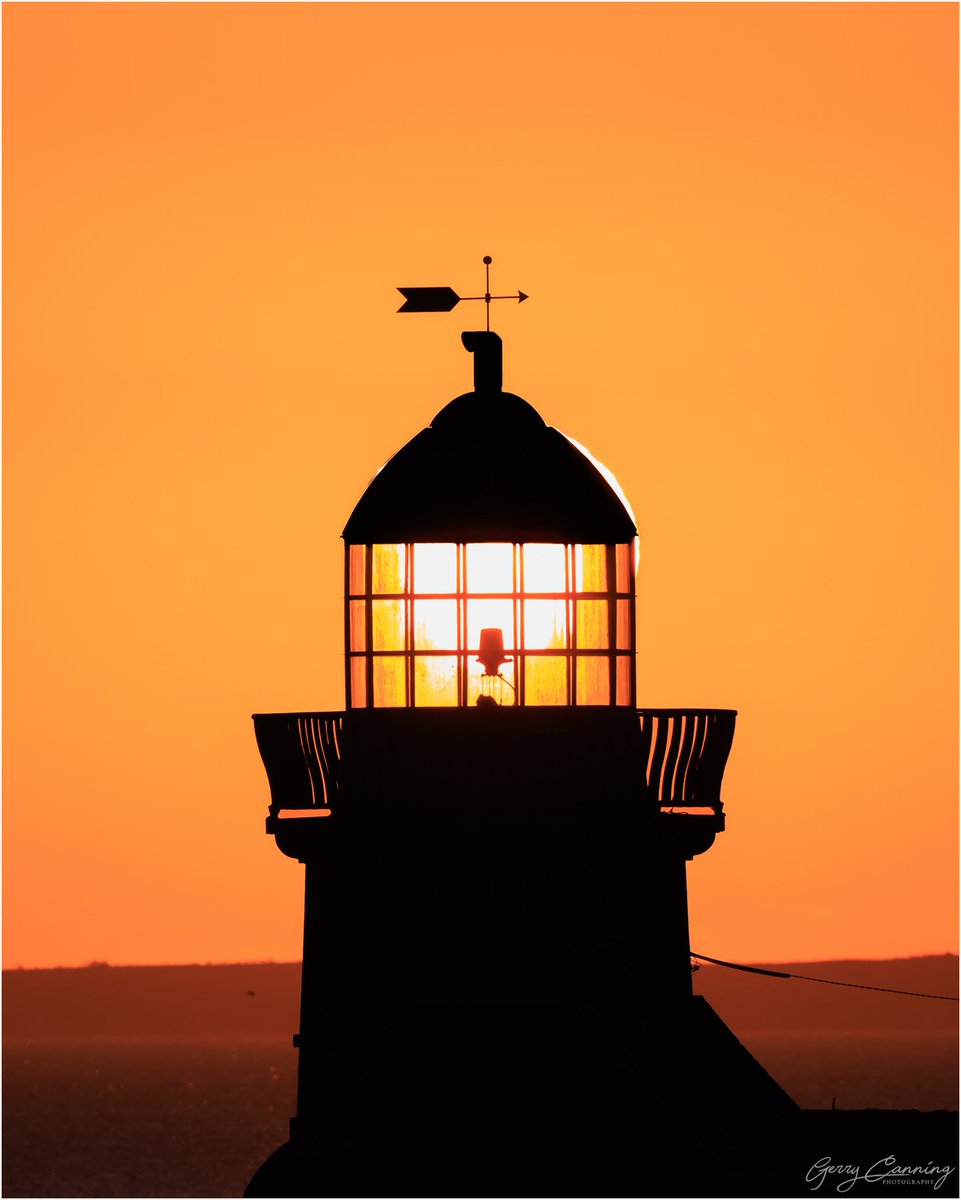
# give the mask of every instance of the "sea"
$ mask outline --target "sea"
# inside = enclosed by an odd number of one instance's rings
[[[3,1131],[2,1189],[4,1197],[240,1197],[253,1172],[286,1137],[296,1098],[296,1055],[289,1036],[7,1038],[3,1058]],[[958,1038],[947,1034],[765,1033],[742,1037],[742,1042],[803,1108],[957,1110]]]
[[[288,1122],[296,1107],[296,1055],[289,1036],[245,1039],[187,1038],[41,1040],[8,1042],[3,1053],[3,1130],[2,1189],[4,1197],[240,1197],[255,1170],[288,1135]]]

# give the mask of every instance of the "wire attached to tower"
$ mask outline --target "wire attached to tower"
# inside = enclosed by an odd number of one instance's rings
[[[750,973],[785,979],[795,979],[835,986],[875,991],[922,998],[959,1002],[960,997],[915,992],[897,989],[839,981],[784,972],[739,964],[717,959],[691,951],[691,960],[701,960],[718,966]],[[692,970],[700,969],[696,963],[692,963]]]

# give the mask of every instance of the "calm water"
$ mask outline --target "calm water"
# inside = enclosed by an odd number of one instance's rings
[[[4,1196],[146,1197],[151,1196],[219,1197],[240,1196],[257,1166],[286,1138],[296,1095],[296,1054],[287,1037],[234,1042],[172,1040],[11,1044],[4,1051],[2,1183]]]
[[[744,1044],[802,1108],[830,1108],[833,1098],[841,1109],[881,1108],[930,1110],[958,1110],[958,1037],[941,1034],[885,1034],[832,1033],[828,1035],[798,1034],[761,1034],[741,1037]]]
[[[285,1139],[296,1093],[296,1054],[287,1038],[261,1038],[242,1041],[181,1039],[128,1041],[10,1042],[4,1052],[4,1127],[3,1194],[8,1197],[239,1196],[256,1167]],[[885,1037],[832,1034],[828,1037],[766,1035],[744,1039],[754,1054],[803,1107],[829,1107],[834,1096],[840,1108],[957,1108],[957,1040],[943,1036]]]

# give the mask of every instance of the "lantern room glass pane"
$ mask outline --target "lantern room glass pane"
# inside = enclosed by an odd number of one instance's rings
[[[625,593],[631,592],[631,557],[633,550],[633,543],[624,543],[616,546],[616,592]]]
[[[414,650],[442,650],[457,651],[458,645],[457,601],[453,599],[447,600],[427,600],[415,599],[413,603]]]
[[[485,628],[499,628],[502,633],[505,648],[513,649],[514,641],[513,612],[513,601],[509,599],[470,599],[466,601],[467,619],[467,649],[474,653],[478,650],[480,642],[480,631]]]
[[[525,662],[525,705],[530,706],[555,706],[568,704],[567,669],[568,660],[566,656],[528,656]]]
[[[350,619],[350,651],[366,651],[366,601],[360,601],[350,601],[349,605]]]
[[[352,545],[349,549],[349,594],[359,595],[366,593],[366,545]]]
[[[564,592],[566,588],[566,546],[562,544],[550,544],[528,543],[523,546],[524,591],[529,592]]]
[[[353,657],[350,661],[351,685],[351,707],[359,708],[366,707],[367,703],[366,676],[366,658]]]
[[[453,655],[447,656],[421,655],[414,658],[414,693],[415,705],[419,707],[434,706],[457,706],[457,658]]]
[[[413,592],[421,595],[434,593],[453,594],[457,591],[457,548],[455,543],[416,543],[413,548]]]
[[[564,649],[567,644],[567,603],[564,599],[542,600],[524,600],[523,646],[527,649]]]
[[[576,600],[576,643],[579,648],[594,649],[607,649],[609,645],[608,604],[606,600],[592,600]]]
[[[478,543],[466,545],[467,593],[509,593],[514,591],[513,548],[512,543]]]
[[[498,705],[506,707],[514,706],[516,702],[514,688],[516,688],[514,661],[507,662],[499,668],[502,678],[485,676],[484,667],[472,658],[468,663],[467,705],[476,707],[479,695],[489,695]]]
[[[619,657],[616,661],[616,705],[631,705],[631,670],[633,659],[629,657]]]
[[[604,592],[608,590],[607,545],[575,545],[575,574],[576,590],[580,592]]]
[[[633,601],[635,541],[614,546],[601,544],[420,542],[347,546],[348,683],[351,707],[381,707],[474,705],[480,696],[508,706],[518,703],[507,682],[516,683],[528,706],[633,704]],[[487,675],[478,660],[482,630],[492,630],[488,640],[499,645],[498,630],[508,661],[498,666],[504,678]]]
[[[399,599],[387,600],[376,600],[372,602],[372,638],[374,650],[403,650],[405,646],[405,624],[404,601]]]
[[[405,543],[397,544],[374,544],[373,549],[372,587],[375,594],[400,593],[404,591],[406,550]]]
[[[617,649],[631,650],[631,633],[630,608],[632,601],[624,600],[616,600],[617,610],[617,629],[616,633]]]
[[[576,671],[576,692],[578,705],[610,705],[610,659],[606,656],[578,656]]]
[[[407,705],[406,676],[405,669],[406,661],[403,657],[373,657],[373,703],[375,707],[403,707]]]

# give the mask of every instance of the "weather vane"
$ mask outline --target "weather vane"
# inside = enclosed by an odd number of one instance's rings
[[[484,300],[486,307],[486,328],[490,332],[490,304],[492,300],[507,299],[515,299],[520,303],[530,297],[521,291],[511,295],[492,295],[490,289],[490,266],[493,259],[488,255],[483,258],[485,269],[485,292],[482,296],[460,297],[451,287],[403,287],[396,289],[405,297],[405,302],[397,311],[401,313],[428,312],[449,312],[462,300]]]

